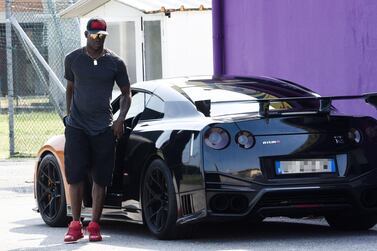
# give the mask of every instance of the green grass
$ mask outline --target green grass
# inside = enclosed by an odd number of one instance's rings
[[[64,132],[64,127],[59,116],[53,112],[32,112],[28,113],[23,113],[15,114],[14,121],[15,143],[15,157],[31,157],[35,156],[40,147],[45,143],[47,139],[54,135],[61,134]],[[0,114],[0,159],[9,157],[9,142],[8,115]]]

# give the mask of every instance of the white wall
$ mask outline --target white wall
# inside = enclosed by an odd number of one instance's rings
[[[109,2],[87,14],[83,17],[88,18],[95,16],[99,16],[109,21],[123,21],[130,18],[139,18],[142,13],[138,10],[134,8],[125,5],[116,1],[109,1]]]
[[[162,67],[163,77],[213,75],[212,38],[212,16],[211,11],[198,11],[176,12],[171,13],[170,19],[161,13],[151,15],[147,15],[133,8],[127,6],[115,1],[111,1],[81,18],[81,23],[82,33],[86,28],[86,23],[89,18],[96,16],[104,18],[108,22],[116,22],[135,21],[135,27],[136,73],[137,81],[142,81],[142,49],[141,44],[143,41],[143,33],[139,28],[141,25],[141,16],[146,20],[161,20],[162,37]],[[86,41],[82,34],[82,45],[85,45]]]
[[[106,22],[111,23],[129,21],[134,21],[140,23],[140,19],[143,13],[142,12],[115,1],[110,1],[102,6],[80,18],[81,27],[82,33],[86,30],[86,25],[88,20],[93,17],[100,17],[106,20]],[[85,45],[86,43],[85,37],[82,38],[82,44]]]
[[[165,18],[165,24],[164,45],[165,59],[163,71],[165,77],[204,75],[213,75],[212,28],[212,16],[211,11],[191,11],[189,12],[175,12],[171,14],[171,18]]]
[[[142,12],[115,1],[111,1],[82,17],[80,21],[82,33],[86,30],[86,24],[89,19],[93,17],[100,17],[106,20],[109,25],[109,35],[106,39],[105,46],[117,53],[121,57],[123,58],[127,65],[131,83],[143,80],[142,53],[142,49],[141,45],[142,41],[142,34],[138,29],[141,25],[141,20]],[[127,39],[126,35],[127,26],[125,22],[128,22],[131,21],[135,23],[135,30],[136,34],[132,34],[135,36],[134,46],[135,45],[134,53],[128,57],[125,48],[128,48],[130,44],[126,44]],[[121,33],[117,35],[112,33],[117,24]],[[86,40],[84,36],[82,36],[82,45],[86,45]],[[121,43],[120,45],[116,45],[117,43]]]

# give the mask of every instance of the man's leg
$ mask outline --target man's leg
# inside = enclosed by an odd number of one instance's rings
[[[79,182],[79,183],[69,185],[69,191],[71,202],[72,216],[74,221],[80,221],[81,216],[81,212],[83,196],[84,184],[83,182]]]
[[[65,243],[66,242],[74,242],[82,238],[83,238],[83,236],[82,223],[80,222],[81,210],[82,201],[83,195],[83,182],[78,182],[80,183],[70,184],[69,188],[69,192],[71,200],[71,205],[73,220],[70,224],[67,232],[64,238]]]
[[[92,163],[93,163],[92,172],[93,177],[92,198],[92,222],[90,222],[87,229],[89,233],[89,241],[101,241],[102,239],[100,232],[100,228],[99,223],[105,199],[106,187],[111,184],[112,178],[112,174],[114,167],[115,149],[115,145],[114,136],[110,127],[106,131],[98,135],[92,137],[91,140],[93,152],[92,151],[93,156]]]
[[[83,238],[82,222],[80,222],[81,210],[84,188],[84,183],[83,181],[89,171],[88,166],[90,158],[89,151],[90,150],[88,138],[83,131],[78,129],[67,126],[65,130],[65,138],[66,138],[64,154],[65,162],[65,173],[69,187],[68,192],[70,196],[73,220],[69,225],[68,230],[64,238],[64,242],[73,242]]]
[[[106,187],[99,185],[95,182],[93,180],[92,195],[92,202],[93,200],[92,207],[92,221],[95,222],[99,223],[102,212],[103,207],[105,198],[106,191]]]
[[[99,223],[104,203],[106,191],[106,187],[98,184],[94,181],[93,180],[92,195],[92,219],[88,226],[87,231],[88,229],[89,235],[89,241],[101,241],[102,237],[100,233],[100,228]]]
[[[112,179],[112,175],[114,167],[115,157],[115,143],[114,136],[112,131],[109,127],[106,131],[98,135],[94,136],[91,140],[93,152],[93,158],[92,162],[93,164],[92,173],[93,177],[92,198],[93,203],[92,206],[92,221],[99,223],[105,199],[106,191],[106,187],[111,184]]]

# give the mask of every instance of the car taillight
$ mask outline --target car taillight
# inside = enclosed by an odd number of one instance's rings
[[[247,149],[248,149],[254,146],[255,142],[255,138],[254,137],[250,132],[246,131],[242,131],[238,132],[235,139],[236,139],[236,143],[241,147]]]
[[[349,139],[350,139],[355,142],[358,143],[360,143],[362,139],[362,136],[360,131],[354,128],[352,128],[348,133],[348,135]]]
[[[213,127],[215,128],[211,128],[206,131],[204,136],[204,140],[207,146],[211,147],[211,148],[219,150],[224,148],[227,147],[230,141],[230,138],[228,132],[224,129],[217,127]]]

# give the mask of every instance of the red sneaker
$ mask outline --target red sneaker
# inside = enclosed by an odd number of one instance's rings
[[[98,223],[96,222],[90,222],[87,228],[87,230],[89,233],[89,241],[94,242],[103,240],[102,239],[102,237],[100,233],[100,227]]]
[[[71,222],[68,227],[68,231],[65,236],[64,238],[64,242],[74,242],[84,237],[83,232],[82,225],[80,221],[71,221]]]

